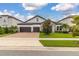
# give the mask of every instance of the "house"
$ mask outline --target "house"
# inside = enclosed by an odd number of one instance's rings
[[[32,18],[22,23],[20,23],[18,24],[19,32],[37,32],[42,31],[43,28],[42,27],[43,22],[47,20],[47,19],[44,18],[40,16],[37,15]],[[52,30],[54,33],[55,27],[54,29],[55,25],[55,22],[52,22]]]
[[[77,16],[75,15],[72,15],[65,17],[57,22],[58,24],[56,28],[57,28],[57,31],[63,31],[62,26],[63,24],[67,24],[69,27],[73,27],[71,26],[76,25],[72,22],[73,20],[73,16]],[[69,31],[71,29],[67,28],[66,31]]]
[[[0,15],[0,26],[2,27],[6,27],[17,26],[18,23],[20,23],[24,22],[12,16],[8,15]]]
[[[35,16],[30,19],[28,19],[28,20],[24,22],[12,16],[8,15],[0,15],[0,26],[2,27],[6,27],[17,26],[18,28],[18,32],[38,32],[43,30],[43,27],[42,26],[44,21],[48,20],[38,15]],[[74,16],[69,16],[67,17],[66,17],[62,19],[57,22],[55,22],[51,20],[52,28],[52,32],[61,31],[63,31],[62,26],[62,24],[69,24],[67,25],[71,26],[75,25],[72,23],[73,19],[72,17]]]

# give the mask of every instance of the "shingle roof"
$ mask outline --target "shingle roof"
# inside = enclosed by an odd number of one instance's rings
[[[29,19],[26,21],[24,22],[27,22],[37,17],[39,17],[43,19],[44,20],[48,20],[38,15],[37,15],[35,16],[30,19]]]
[[[0,15],[1,16],[6,16],[14,18],[14,19],[22,22],[24,22],[20,20],[13,16],[9,15]]]
[[[79,16],[79,15],[72,15],[65,17],[57,22],[57,23],[64,20],[68,18],[72,18],[74,16]]]

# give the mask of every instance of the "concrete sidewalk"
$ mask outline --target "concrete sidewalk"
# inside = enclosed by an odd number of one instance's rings
[[[0,38],[0,46],[42,46],[42,45],[39,41],[37,37],[37,39],[31,38]]]

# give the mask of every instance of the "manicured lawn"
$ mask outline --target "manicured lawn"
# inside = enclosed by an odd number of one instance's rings
[[[44,45],[42,46],[49,47],[79,47],[79,41],[77,40],[38,40]]]
[[[79,36],[73,37],[72,34],[64,33],[51,33],[48,35],[43,34],[45,33],[40,33],[39,37],[42,38],[79,38]]]

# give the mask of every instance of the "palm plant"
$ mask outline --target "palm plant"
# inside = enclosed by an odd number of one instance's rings
[[[78,35],[79,37],[79,16],[74,16],[73,19],[75,19],[71,22],[75,24],[72,28],[72,34],[73,36],[77,36]]]

